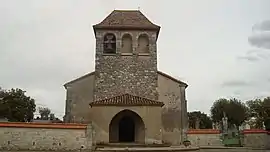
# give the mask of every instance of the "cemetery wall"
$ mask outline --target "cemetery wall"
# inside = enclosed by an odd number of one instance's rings
[[[201,146],[223,146],[222,142],[221,137],[222,136],[219,130],[211,129],[192,129],[187,132],[188,141],[189,140],[190,140],[192,145]],[[254,129],[250,129],[246,130],[243,130],[243,137],[241,141],[242,141],[244,147],[257,148],[270,149],[270,132],[264,131],[266,130]]]
[[[219,130],[211,129],[190,129],[192,130],[188,130],[187,135],[189,142],[190,140],[192,145],[201,146],[222,146],[221,137],[220,139],[220,134]]]
[[[42,150],[46,151],[53,150],[73,150],[92,149],[92,136],[94,131],[91,124],[88,125],[84,124],[71,124],[37,123],[20,123],[0,122],[0,151],[7,150]],[[209,146],[218,147],[223,146],[221,139],[221,135],[219,130],[211,129],[192,129],[187,131],[187,136],[193,146],[201,146],[199,147]],[[243,133],[243,140],[242,140],[244,147],[255,148],[270,148],[270,133],[264,130],[256,130],[244,130]]]
[[[60,124],[46,123],[48,124],[40,123],[10,123],[0,122],[0,151],[7,150],[45,150],[43,151],[52,150],[72,150],[87,149],[91,149],[92,143],[92,132],[91,125],[73,124]]]
[[[270,132],[264,131],[266,130],[251,129],[249,130],[245,130],[243,131],[244,135],[244,140],[243,138],[244,147],[261,148],[263,148],[270,149]]]

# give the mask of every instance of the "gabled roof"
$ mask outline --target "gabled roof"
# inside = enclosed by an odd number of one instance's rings
[[[159,31],[160,27],[160,26],[154,24],[149,20],[138,10],[114,10],[100,23],[93,26],[94,30],[97,29],[127,29],[146,30],[155,30]]]
[[[188,86],[188,84],[171,76],[163,72],[159,71],[157,73],[163,76],[176,82],[180,84],[180,85],[185,87],[186,89]]]
[[[165,103],[149,99],[142,97],[137,96],[126,93],[127,94],[124,94],[112,97],[112,98],[105,99],[92,102],[88,105],[92,106],[158,106],[162,107],[164,104]]]
[[[171,79],[171,80],[176,82],[185,87],[186,89],[188,87],[188,83],[187,85],[186,83],[179,80],[167,74],[160,71],[157,72],[157,73],[163,76],[169,78],[167,79]],[[87,74],[71,81],[64,84],[65,89],[66,87],[66,86],[80,80],[89,76],[94,75],[95,72],[94,71],[92,72]]]
[[[66,87],[66,86],[80,80],[89,76],[94,75],[95,71],[94,70],[93,72],[86,74],[82,76],[71,81],[64,84],[65,89]]]

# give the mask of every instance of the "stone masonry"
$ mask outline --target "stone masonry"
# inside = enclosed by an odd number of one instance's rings
[[[121,94],[125,93],[129,93],[144,97],[151,99],[158,100],[157,85],[157,81],[158,77],[157,70],[157,65],[156,42],[157,36],[156,32],[128,31],[104,31],[96,31],[96,54],[95,77],[95,88],[94,92],[95,96],[95,100],[112,97]],[[117,41],[116,46],[116,54],[112,55],[104,55],[103,52],[103,42],[102,44],[103,36],[107,33],[115,33]],[[121,41],[122,36],[128,32],[132,37],[133,41],[133,54],[128,54],[122,55],[120,51]],[[147,34],[149,38],[149,54],[140,55],[136,50],[138,36],[141,34]]]
[[[159,125],[149,125],[146,132],[156,130],[150,134],[146,133],[145,142],[149,142],[147,139],[154,137],[157,132],[162,135],[162,142],[178,145],[184,140],[184,132],[187,128],[187,103],[185,95],[187,84],[168,75],[162,72],[157,70],[157,43],[160,27],[154,24],[143,15],[140,11],[134,10],[115,10],[98,24],[93,26],[96,40],[95,63],[95,71],[70,82],[64,85],[67,91],[65,122],[74,122],[87,123],[92,122],[97,124],[95,128],[97,128],[96,134],[100,134],[103,141],[108,141],[108,136],[110,133],[109,126],[112,116],[109,109],[114,109],[106,104],[100,109],[107,109],[109,110],[94,110],[97,108],[90,105],[94,102],[106,99],[109,103],[113,97],[125,94],[128,94],[165,103],[163,107],[155,108],[151,106],[145,106],[146,111],[151,111],[152,115],[148,116],[152,118],[145,119],[145,112],[140,111],[135,111],[143,120],[145,124],[151,124],[152,120],[162,123]],[[134,101],[126,101],[126,109],[132,110],[134,107],[127,104]],[[119,107],[117,112],[120,113],[122,108]],[[128,34],[129,39],[125,39]]]
[[[23,151],[21,150],[30,151],[70,151],[87,150],[91,150],[92,146],[92,125],[85,126],[87,125],[67,124],[52,124],[30,123],[0,123],[0,151],[6,150]]]

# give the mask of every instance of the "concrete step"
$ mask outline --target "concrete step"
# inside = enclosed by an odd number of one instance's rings
[[[149,144],[133,143],[107,143],[105,144],[97,144],[96,147],[99,148],[124,148],[128,147],[130,148],[135,147],[133,148],[139,147],[137,148],[144,147],[169,147],[172,145],[168,144]]]
[[[185,151],[194,152],[198,152],[201,150],[197,147],[191,147],[187,148],[183,147],[137,147],[125,148],[121,148],[113,147],[115,148],[110,148],[106,147],[108,148],[98,148],[94,151],[97,152],[128,152],[126,151],[131,152],[158,152],[156,151],[161,152],[180,152]]]

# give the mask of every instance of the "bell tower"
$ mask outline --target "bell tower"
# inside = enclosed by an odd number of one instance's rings
[[[156,100],[158,99],[158,94],[157,89],[158,85],[157,64],[157,44],[156,44],[160,28],[160,26],[158,26],[149,21],[139,10],[115,10],[107,16],[102,22],[93,26],[95,34],[96,42],[95,71],[94,96],[94,100],[98,100],[108,98],[126,93],[134,94],[134,95]]]

